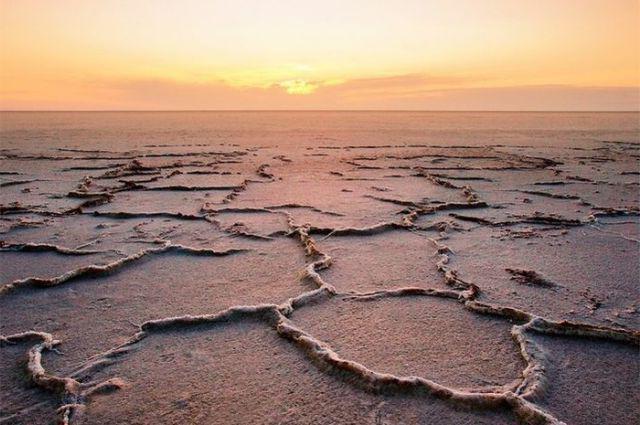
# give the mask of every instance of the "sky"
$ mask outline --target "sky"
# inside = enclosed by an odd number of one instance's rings
[[[297,0],[181,0],[0,0],[0,110],[159,110],[348,109],[447,110],[640,110],[640,0],[329,0],[319,1]]]

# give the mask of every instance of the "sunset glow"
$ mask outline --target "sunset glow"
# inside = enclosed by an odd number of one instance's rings
[[[639,109],[639,2],[635,0],[485,1],[463,0],[456,2],[431,0],[383,1],[184,1],[74,1],[0,0],[0,108],[7,110],[218,109],[574,109],[620,110]]]

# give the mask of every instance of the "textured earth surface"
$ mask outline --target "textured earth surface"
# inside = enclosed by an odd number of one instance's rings
[[[210,423],[373,424],[632,424],[640,419],[639,174],[640,146],[637,142],[596,140],[584,144],[549,147],[525,143],[442,146],[435,143],[350,145],[315,142],[297,147],[203,143],[146,144],[133,148],[85,147],[81,144],[21,147],[9,144],[0,152],[0,424],[158,424]]]

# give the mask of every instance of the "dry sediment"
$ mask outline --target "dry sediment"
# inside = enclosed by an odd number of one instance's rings
[[[497,185],[500,173],[546,171],[549,179],[528,183],[553,188],[580,179],[552,180],[556,170],[587,158],[599,163],[617,161],[618,150],[634,146],[607,142],[605,146],[612,156],[571,157],[559,161],[537,156],[506,154],[493,147],[456,147],[461,151],[469,150],[469,155],[429,151],[436,147],[413,145],[318,147],[344,154],[353,150],[424,149],[428,152],[383,153],[367,156],[354,154],[340,163],[350,167],[323,171],[325,175],[340,177],[341,184],[354,184],[357,189],[371,191],[357,196],[396,208],[397,220],[381,220],[375,225],[360,226],[349,223],[350,206],[324,202],[323,196],[333,183],[319,180],[320,194],[317,203],[263,202],[250,206],[235,204],[246,195],[249,187],[257,185],[268,193],[269,185],[278,178],[287,178],[286,167],[294,167],[302,160],[326,161],[332,154],[277,155],[267,154],[256,163],[245,164],[250,150],[219,151],[119,153],[96,150],[59,149],[81,155],[54,155],[2,152],[4,159],[15,161],[53,161],[70,163],[62,172],[95,171],[103,172],[80,181],[77,189],[66,193],[67,198],[84,200],[80,205],[60,211],[50,210],[45,206],[16,202],[0,205],[0,212],[5,218],[30,214],[45,216],[69,216],[84,214],[111,220],[148,219],[175,222],[202,221],[232,237],[250,241],[289,237],[297,239],[308,261],[299,275],[301,281],[311,282],[313,288],[292,298],[284,298],[278,304],[236,305],[206,314],[162,317],[141,323],[127,342],[87,359],[67,376],[58,376],[43,367],[43,354],[65,344],[49,333],[29,330],[0,337],[1,344],[35,341],[27,354],[26,369],[29,379],[42,390],[61,395],[61,403],[57,412],[60,423],[76,423],[91,414],[87,406],[93,396],[121,389],[126,383],[116,376],[98,383],[90,379],[97,373],[109,373],[109,368],[135,352],[135,348],[150,334],[204,327],[201,331],[233,321],[254,320],[264,321],[274,332],[294,346],[325,373],[340,377],[346,385],[354,385],[375,394],[410,394],[437,399],[455,406],[481,410],[510,410],[520,422],[528,424],[563,424],[561,412],[549,412],[538,401],[546,394],[551,379],[548,365],[552,360],[532,336],[539,334],[618,342],[640,347],[640,332],[630,327],[606,326],[574,321],[552,320],[518,308],[495,304],[484,298],[483,288],[465,278],[449,262],[456,254],[446,244],[447,232],[452,229],[462,233],[474,231],[463,227],[470,224],[481,227],[548,226],[567,231],[591,225],[602,218],[638,216],[637,207],[632,205],[590,206],[589,213],[580,219],[537,211],[534,205],[527,213],[515,212],[508,221],[488,218],[481,213],[496,206],[484,199],[482,190],[474,188],[475,183]],[[449,300],[452,309],[466,309],[476,314],[511,323],[511,336],[525,365],[517,383],[500,387],[492,386],[471,390],[445,386],[426,376],[399,376],[374,370],[351,359],[341,357],[331,346],[294,324],[290,317],[296,309],[335,298],[349,302],[374,303],[386,298],[402,299],[434,297]],[[322,251],[315,237],[359,237],[367,244],[367,237],[388,232],[413,232],[427,237],[434,244],[433,263],[448,289],[407,286],[362,293],[341,293],[322,273],[339,259]],[[89,280],[116,272],[125,267],[133,267],[146,257],[175,252],[188,256],[218,257],[244,253],[247,249],[197,248],[158,239],[158,245],[103,265],[94,264],[77,268],[51,278],[31,277],[1,284],[0,297],[11,297],[23,287],[40,288],[33,294],[46,293],[46,288],[82,280]],[[221,202],[204,204],[197,215],[171,211],[101,211],[100,207],[115,200],[121,192],[158,191],[196,192],[209,190],[228,191]],[[371,177],[354,176],[354,168],[383,180],[387,169],[406,169],[433,185],[453,192],[461,201],[411,199],[395,193],[382,197],[376,187],[357,185]],[[144,186],[160,179],[169,179],[181,173],[216,177],[224,173],[211,166],[236,164],[248,165],[241,184],[221,184]],[[240,225],[222,226],[217,216],[224,213],[273,214],[286,218],[287,228],[264,235],[249,231]],[[100,254],[106,251],[69,248],[59,244],[44,241],[40,243],[1,243],[0,250],[24,253],[45,251],[65,256]],[[547,279],[544,272],[514,267],[505,268],[515,282],[541,290],[560,288],[560,284]],[[572,208],[579,196],[526,189],[521,186],[506,189],[565,202]],[[148,165],[145,160],[187,157],[214,159],[209,164],[189,162],[188,170],[180,163]],[[317,214],[335,223],[331,225],[298,222],[295,214],[301,211]],[[143,181],[120,181],[117,186],[95,188],[95,182],[122,177],[151,177]],[[73,166],[73,162],[90,160],[129,161],[93,166]],[[3,187],[37,184],[38,178],[2,183]],[[469,176],[446,174],[442,170],[472,171],[486,174]],[[447,164],[440,167],[426,167],[422,161],[432,158]],[[497,162],[501,165],[474,165],[475,161]],[[416,221],[434,218],[426,225]],[[416,165],[397,165],[415,160]],[[450,221],[441,220],[444,212]],[[19,231],[17,226],[7,232]],[[277,163],[261,162],[272,159]]]

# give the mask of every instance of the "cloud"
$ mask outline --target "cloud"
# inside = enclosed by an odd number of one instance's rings
[[[483,80],[475,78],[452,76],[435,76],[423,74],[403,74],[399,75],[369,78],[361,78],[348,80],[339,85],[339,90],[344,93],[362,95],[385,94],[401,94],[411,92],[428,90],[437,88],[476,84]]]
[[[441,90],[434,90],[412,93],[405,96],[390,99],[388,105],[392,108],[424,109],[441,110],[472,110],[563,111],[587,111],[591,110],[614,111],[640,110],[640,87],[593,87],[562,85],[532,85],[527,86],[492,87],[474,88],[461,88]]]
[[[317,83],[310,82],[300,79],[293,80],[288,80],[278,83],[278,86],[284,89],[288,94],[299,95],[306,95],[311,94],[317,90],[319,86]]]
[[[437,88],[450,87],[471,82],[469,78],[428,76],[420,74],[405,74],[391,76],[342,80],[321,80],[291,79],[268,84],[262,87],[233,85],[221,80],[216,80],[205,83],[195,83],[158,79],[141,79],[121,81],[103,82],[104,87],[112,89],[114,98],[119,98],[124,102],[132,104],[134,108],[168,109],[324,109],[385,108],[387,102],[400,100],[418,93],[426,93]]]

